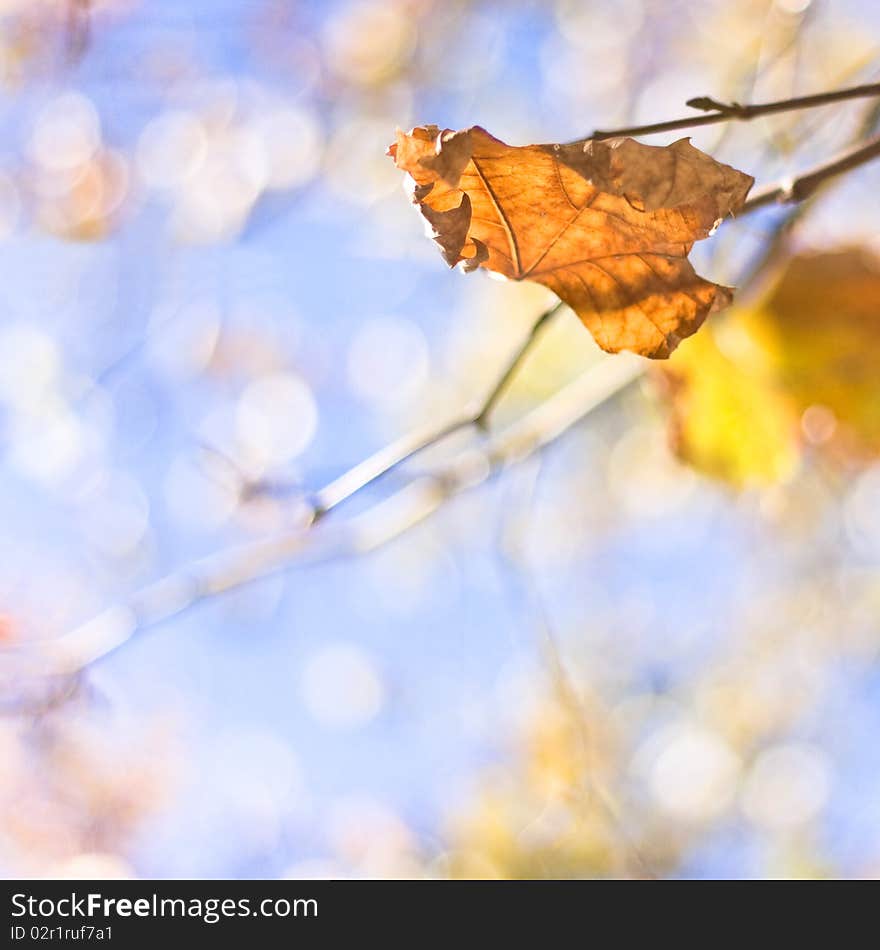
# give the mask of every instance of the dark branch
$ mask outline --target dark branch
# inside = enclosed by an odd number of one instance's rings
[[[760,104],[744,105],[736,103],[725,104],[708,97],[697,97],[688,101],[686,105],[703,110],[712,110],[709,114],[689,117],[650,124],[605,131],[595,130],[590,138],[597,140],[626,136],[646,135],[691,128],[731,121],[746,121],[762,116],[821,106],[851,99],[880,96],[880,83],[873,83],[834,91]]]
[[[867,141],[842,153],[834,159],[819,165],[788,182],[779,183],[758,190],[740,209],[739,215],[747,214],[767,205],[797,203],[810,197],[825,182],[845,172],[858,167],[880,156],[880,136],[875,136]]]

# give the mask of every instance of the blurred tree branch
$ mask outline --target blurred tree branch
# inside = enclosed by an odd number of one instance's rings
[[[745,203],[740,211],[740,215],[751,212],[770,204],[787,204],[801,202],[808,198],[823,184],[830,179],[850,170],[854,169],[880,156],[880,136],[875,136],[866,142],[849,149],[830,161],[823,163],[787,182],[778,183],[759,190]]]
[[[809,211],[820,195],[822,187],[834,183],[834,176],[828,175],[818,182],[814,182],[815,187],[802,200],[789,204],[787,213],[779,219],[769,235],[765,244],[753,263],[740,279],[740,283],[751,292],[760,291],[763,275],[771,270],[786,250],[790,237],[796,226]],[[867,109],[852,138],[852,149],[860,150],[863,142],[870,142],[880,122],[880,99]],[[760,192],[750,199],[751,203],[761,197]],[[767,192],[775,191],[772,187]]]
[[[485,443],[464,450],[433,471],[415,478],[409,484],[359,515],[322,530],[299,529],[215,555],[168,576],[140,591],[128,602],[110,608],[64,636],[3,654],[5,673],[37,675],[71,675],[118,648],[138,632],[178,614],[202,600],[294,566],[305,566],[336,558],[360,555],[385,545],[430,516],[452,497],[483,483],[499,471],[516,464],[555,441],[568,430],[643,374],[643,360],[625,353],[599,363]]]
[[[483,401],[478,405],[447,421],[414,430],[363,461],[313,495],[311,517],[313,522],[325,516],[347,499],[425,449],[438,443],[453,433],[472,427],[486,431],[494,410],[552,318],[563,309],[563,303],[559,301],[541,314]]]

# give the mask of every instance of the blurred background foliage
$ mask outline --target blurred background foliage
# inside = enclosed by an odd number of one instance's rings
[[[865,166],[834,183],[796,214],[780,208],[728,223],[694,251],[701,274],[742,287],[736,305],[544,452],[448,504],[423,524],[370,555],[276,575],[188,610],[73,677],[22,676],[2,657],[0,868],[5,875],[130,876],[874,877],[880,872],[880,380],[879,167]],[[570,141],[598,127],[676,117],[692,95],[755,102],[877,80],[880,9],[868,0],[540,2],[536,0],[186,0],[0,0],[0,454],[0,641],[19,651],[56,637],[144,585],[211,552],[296,525],[304,494],[415,424],[451,413],[485,392],[549,299],[544,289],[446,273],[383,151],[398,125],[484,126],[511,143]],[[868,100],[693,132],[694,144],[768,183],[805,169],[875,129],[877,107]],[[604,358],[571,313],[552,325],[499,409],[498,424],[511,421]],[[377,501],[475,436],[461,434],[363,494],[354,509]]]

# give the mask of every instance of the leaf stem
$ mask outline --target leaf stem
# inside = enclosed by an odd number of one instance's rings
[[[880,96],[880,83],[871,83],[822,93],[759,104],[745,105],[737,103],[721,103],[709,97],[699,97],[689,100],[686,105],[709,112],[704,115],[687,117],[639,126],[634,126],[612,130],[595,130],[590,138],[597,140],[626,136],[639,136],[697,127],[729,121],[747,121],[762,116],[821,106],[851,99]]]

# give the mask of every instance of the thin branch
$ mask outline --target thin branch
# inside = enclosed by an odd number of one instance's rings
[[[767,205],[796,203],[807,199],[825,182],[845,172],[858,167],[880,156],[880,136],[875,136],[866,142],[847,150],[829,162],[823,163],[787,182],[783,182],[760,189],[740,209],[738,216],[752,212]]]
[[[708,114],[613,130],[595,130],[590,138],[597,140],[626,136],[638,136],[691,128],[731,121],[746,121],[763,116],[816,107],[851,99],[880,96],[880,83],[872,83],[829,92],[759,104],[743,105],[736,103],[721,103],[709,97],[699,97],[689,100],[686,105],[709,112]]]
[[[789,206],[787,211],[776,223],[769,234],[764,246],[754,261],[739,278],[737,284],[745,290],[748,295],[758,295],[763,289],[765,275],[772,272],[777,263],[787,250],[791,234],[806,214],[808,214],[822,189],[815,187],[809,195],[795,204]],[[880,99],[870,105],[866,111],[852,140],[852,149],[861,149],[871,138],[880,122]],[[827,188],[839,181],[834,177],[829,177],[822,187]],[[756,202],[749,210],[754,210],[764,205]],[[744,299],[740,293],[737,297],[741,303]],[[755,197],[761,197],[759,192]]]
[[[319,521],[349,498],[426,449],[439,443],[447,437],[474,424],[474,413],[469,413],[438,424],[431,423],[410,431],[353,467],[315,493],[312,502],[312,522]]]
[[[491,476],[542,450],[641,376],[645,361],[626,353],[600,362],[483,445],[467,448],[437,470],[419,477],[363,513],[324,528],[299,530],[255,542],[206,558],[143,589],[126,602],[110,608],[64,636],[0,654],[0,672],[22,676],[71,675],[116,650],[140,632],[185,611],[201,601],[287,569],[307,566],[337,558],[360,555],[384,546],[429,517],[452,497],[486,482]]]
[[[520,348],[514,355],[507,367],[473,419],[473,423],[479,428],[485,430],[488,426],[489,420],[497,404],[506,392],[536,342],[552,319],[565,305],[559,300],[556,304],[546,310],[533,325],[529,334]]]
[[[437,444],[450,435],[471,427],[486,430],[494,410],[552,318],[563,309],[563,303],[558,301],[540,315],[488,394],[478,406],[440,424],[431,424],[411,431],[357,465],[315,493],[312,500],[312,521],[318,521],[353,495],[424,450]]]

